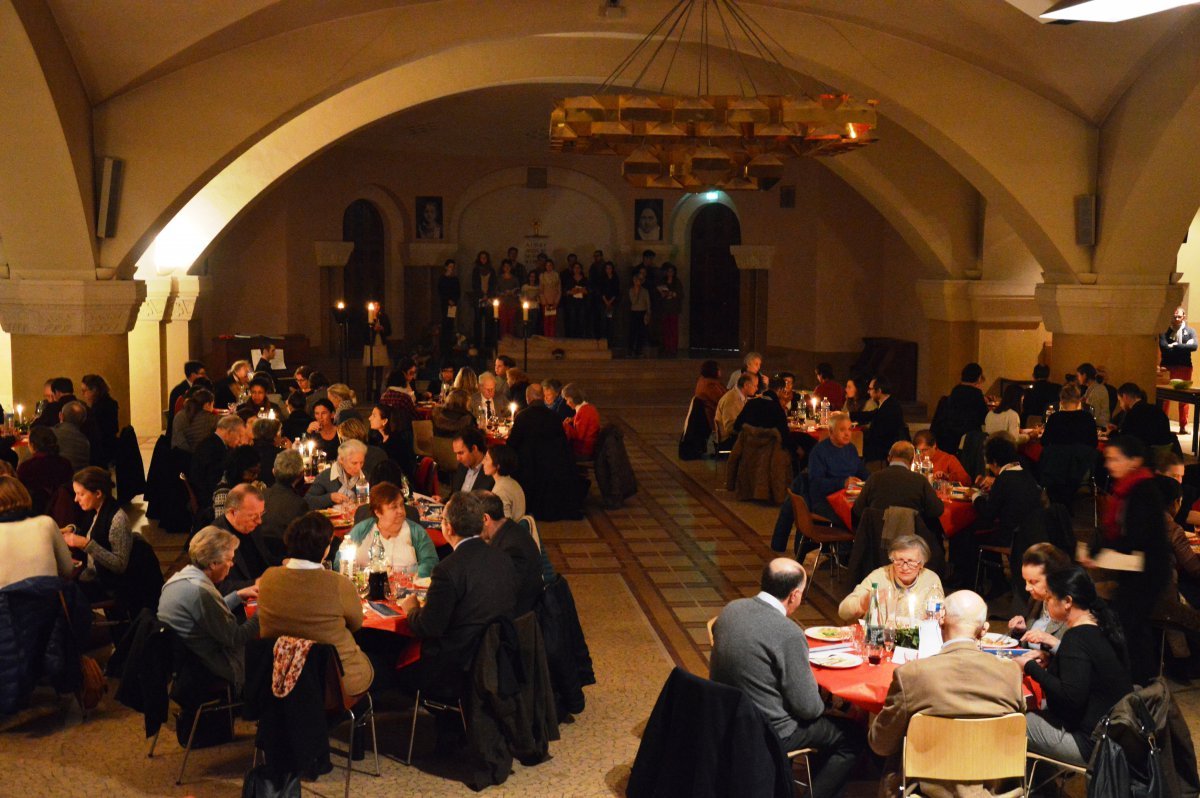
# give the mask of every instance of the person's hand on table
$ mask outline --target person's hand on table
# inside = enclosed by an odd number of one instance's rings
[[[1020,615],[1017,615],[1010,619],[1008,623],[1009,631],[1013,633],[1023,633],[1026,629],[1026,621],[1024,617]]]
[[[336,504],[340,504],[348,501],[348,497],[344,494],[340,492],[334,492],[331,496],[331,500]]]
[[[854,476],[851,476],[846,478],[845,484],[845,488],[848,489],[860,485],[864,484],[862,480]]]
[[[1037,661],[1040,665],[1044,666],[1049,658],[1048,653],[1043,651],[1033,651],[1013,659],[1023,670],[1028,662]]]
[[[88,545],[88,539],[77,534],[71,529],[63,530],[63,535],[64,541],[69,548],[82,549]]]
[[[398,603],[398,605],[403,612],[407,615],[411,614],[414,610],[418,609],[420,605],[419,601],[415,595],[411,594],[401,599]]]
[[[986,492],[992,487],[995,478],[991,476],[981,477],[977,480],[977,487],[981,490]]]
[[[259,588],[257,583],[243,588],[236,591],[237,595],[241,598],[243,602],[253,600],[257,600],[259,592]]]
[[[1043,630],[1032,630],[1026,632],[1021,638],[1021,642],[1027,644],[1043,644],[1048,646],[1052,646],[1058,642],[1057,638]]]

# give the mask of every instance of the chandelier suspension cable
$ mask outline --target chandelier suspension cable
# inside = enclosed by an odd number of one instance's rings
[[[604,80],[598,92],[603,94],[613,87],[615,82],[633,63],[666,24],[673,18],[670,30],[674,30],[680,18],[693,4],[695,0],[677,0],[676,4],[659,20],[647,35],[640,40],[631,51]],[[647,62],[647,66],[653,62],[666,39],[665,36]],[[641,77],[640,73],[632,87],[636,88]],[[642,75],[646,71],[643,67]]]
[[[738,63],[739,69],[734,71],[742,96],[746,97],[745,87],[741,80],[741,75],[745,75],[755,96],[759,94],[757,86],[743,59],[741,51],[735,43],[721,8],[721,0],[714,0],[714,6],[725,37],[727,48],[731,50]]]
[[[690,17],[694,8],[694,4],[690,4],[683,20],[683,24],[680,29],[680,33],[675,42],[675,46],[672,52],[665,71],[664,72],[662,83],[659,89],[660,94],[666,94],[666,87],[674,63],[690,21]],[[699,97],[699,90],[697,93]]]
[[[762,59],[778,75],[784,76],[783,84],[790,83],[799,93],[803,93],[803,88],[795,78],[794,72],[786,67],[775,53],[762,38],[764,36],[781,51],[786,52],[785,48],[759,23],[740,10],[735,4],[729,4],[729,10],[731,15],[745,33],[748,39],[756,46]],[[761,37],[757,31],[761,31]]]

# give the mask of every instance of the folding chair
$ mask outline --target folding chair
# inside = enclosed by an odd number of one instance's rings
[[[909,780],[923,779],[970,783],[1004,779],[1020,779],[1022,792],[1026,792],[1026,723],[1024,714],[1012,713],[994,718],[968,719],[939,717],[919,713],[911,718],[903,747],[902,795],[909,795]]]
[[[793,509],[795,529],[797,533],[795,551],[798,560],[803,538],[817,543],[817,552],[812,575],[815,582],[817,570],[820,564],[820,558],[827,544],[829,546],[830,583],[831,589],[836,579],[835,568],[844,568],[837,551],[837,543],[853,542],[855,536],[851,532],[830,526],[817,527],[814,522],[817,518],[828,523],[828,519],[812,514],[804,498],[789,489],[788,494]]]

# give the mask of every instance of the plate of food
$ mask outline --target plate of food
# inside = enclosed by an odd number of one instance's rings
[[[989,648],[1013,648],[1019,645],[1019,641],[1009,636],[998,633],[984,633],[982,641],[983,646]]]
[[[957,500],[969,500],[971,497],[972,489],[968,486],[952,486],[950,489],[951,498]]]
[[[817,651],[810,654],[810,663],[822,667],[834,669],[847,669],[857,667],[863,664],[863,659],[857,655],[842,651],[821,653]]]
[[[852,636],[850,630],[846,628],[833,626],[817,626],[805,628],[805,633],[809,638],[824,642],[841,642],[850,640]]]

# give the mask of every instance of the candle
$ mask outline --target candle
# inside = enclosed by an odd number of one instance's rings
[[[517,410],[518,406],[516,402],[510,402],[508,406],[510,413],[510,417],[514,417]]]
[[[314,451],[315,447],[315,443],[312,439],[307,442],[307,447],[309,456],[311,457]]]
[[[336,308],[339,310],[344,310],[345,308],[345,302],[341,300],[339,300],[336,304]]]
[[[370,324],[374,324],[377,317],[378,307],[375,302],[367,302],[368,321]]]
[[[495,319],[499,319],[499,313],[500,303],[499,299],[495,299],[492,301],[493,309],[493,315]]]
[[[530,305],[528,301],[522,301],[523,317],[523,321],[528,322],[529,320],[529,313]]]
[[[352,577],[356,558],[356,546],[352,543],[344,541],[339,550],[339,555],[341,568],[341,572],[348,577]]]
[[[273,409],[269,409],[268,411],[267,418],[273,421],[276,417],[275,413]]]
[[[23,404],[17,404],[16,407],[17,414],[17,418],[18,422],[23,421]]]

